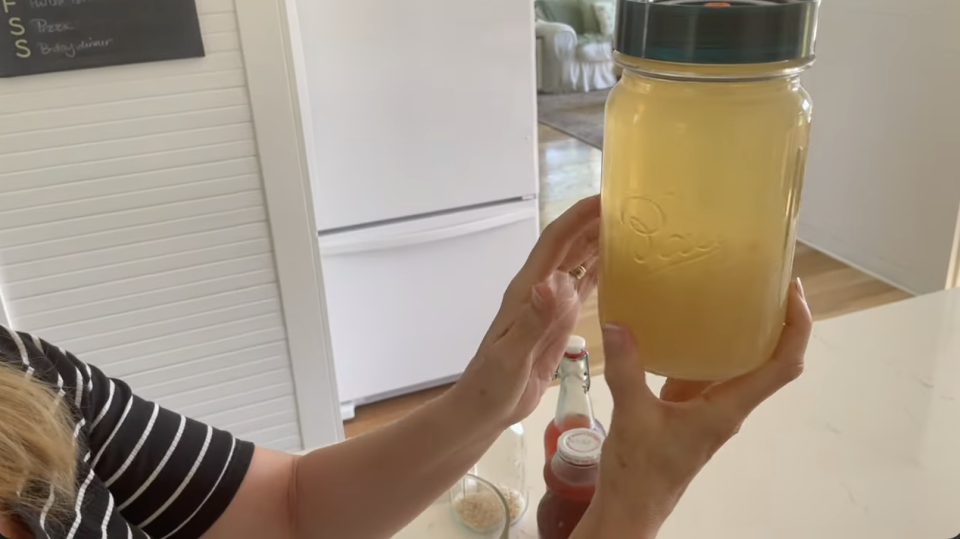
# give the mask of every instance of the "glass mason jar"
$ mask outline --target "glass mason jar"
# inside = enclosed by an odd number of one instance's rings
[[[504,431],[482,457],[470,472],[488,481],[496,487],[505,499],[509,509],[511,525],[517,522],[523,515],[527,507],[529,496],[525,464],[527,453],[524,428],[521,423],[517,423]]]
[[[599,293],[600,319],[625,325],[643,345],[645,368],[656,374],[687,380],[720,380],[750,372],[768,359],[781,333],[793,260],[798,208],[809,139],[811,100],[799,81],[801,72],[812,64],[819,0],[732,0],[724,3],[695,0],[618,0],[617,33],[614,40],[615,58],[624,74],[608,98],[606,109],[602,189],[602,273]]]

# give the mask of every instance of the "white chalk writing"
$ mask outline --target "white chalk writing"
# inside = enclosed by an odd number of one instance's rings
[[[60,7],[66,4],[66,0],[30,0],[29,4],[31,8],[35,8]]]
[[[29,0],[29,6],[34,9],[53,7],[61,7],[69,5],[79,5],[103,1],[105,0]]]
[[[45,19],[31,19],[30,24],[35,28],[38,33],[45,34],[61,33],[76,30],[77,28],[76,23],[70,22],[50,22]]]
[[[113,38],[99,39],[92,38],[74,42],[38,43],[39,52],[43,55],[56,55],[68,58],[74,58],[81,52],[108,48],[112,46],[115,40]]]

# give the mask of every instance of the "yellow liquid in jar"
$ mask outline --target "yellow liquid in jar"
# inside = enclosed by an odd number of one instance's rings
[[[608,97],[603,158],[600,307],[601,320],[627,326],[637,339],[645,367],[652,373],[687,380],[723,380],[754,370],[769,358],[781,333],[793,260],[797,211],[808,142],[811,102],[796,76],[749,82],[704,82],[663,80],[627,72]]]

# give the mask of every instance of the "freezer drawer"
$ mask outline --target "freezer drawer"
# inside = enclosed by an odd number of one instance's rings
[[[500,304],[504,290],[528,255],[539,233],[537,203],[531,200],[322,237],[320,241],[330,330],[341,402],[358,404],[440,383],[460,374],[470,360]]]

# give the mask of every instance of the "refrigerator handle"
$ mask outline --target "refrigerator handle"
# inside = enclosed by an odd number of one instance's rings
[[[341,255],[392,249],[417,245],[460,237],[499,228],[532,218],[537,218],[537,208],[529,208],[492,217],[449,226],[445,226],[413,232],[366,239],[352,239],[348,237],[341,239],[334,236],[320,239],[321,255],[326,256]]]

